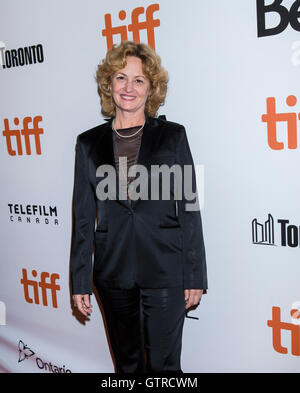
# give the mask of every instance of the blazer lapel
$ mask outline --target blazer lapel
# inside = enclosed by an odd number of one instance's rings
[[[111,125],[113,120],[114,119],[110,118],[107,123],[103,125],[104,129],[102,132],[99,132],[99,136],[93,150],[93,159],[96,168],[102,165],[109,165],[113,167],[115,171],[117,180],[117,169],[115,164],[113,142],[113,137]],[[121,203],[126,205],[126,207],[130,207],[127,200],[119,200],[118,180],[117,182],[116,187],[116,199]]]
[[[136,164],[142,165],[148,168],[148,165],[151,160],[151,154],[153,150],[155,139],[155,133],[153,132],[155,127],[156,127],[156,120],[146,115],[146,119],[141,140],[141,143],[137,160]],[[131,207],[133,208],[139,200],[132,200],[131,203]]]
[[[105,130],[103,134],[99,137],[97,145],[96,153],[100,163],[103,164],[107,164],[111,165],[115,168],[116,168],[115,164],[113,147],[112,130],[111,126],[112,120],[111,118],[104,126],[105,126]]]

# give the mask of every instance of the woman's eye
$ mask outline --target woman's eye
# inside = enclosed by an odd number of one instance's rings
[[[138,79],[138,80],[135,81],[139,84],[143,83],[143,80]]]
[[[116,79],[121,80],[125,79],[124,78],[123,76],[117,76]]]

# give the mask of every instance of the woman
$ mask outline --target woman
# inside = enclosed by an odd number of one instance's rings
[[[193,203],[184,193],[184,184],[190,180],[194,202],[197,198],[194,167],[184,126],[154,117],[166,98],[168,75],[162,67],[159,56],[148,45],[125,41],[118,46],[114,45],[98,67],[97,78],[103,114],[111,119],[106,123],[80,134],[77,139],[76,169],[73,202],[73,226],[71,256],[71,277],[74,306],[85,316],[91,313],[92,276],[103,306],[111,343],[116,362],[116,371],[120,373],[161,372],[182,372],[180,361],[183,324],[186,310],[198,304],[203,292],[207,287],[205,252],[199,207],[186,208]],[[173,178],[170,182],[170,198],[161,197],[162,180],[151,172],[153,165],[164,165],[170,168],[175,165],[181,169],[181,183]],[[158,192],[158,197],[149,196],[149,188]],[[184,166],[192,168],[189,177],[184,170]],[[153,179],[157,180],[158,190],[151,186]],[[117,177],[111,176],[111,169],[116,169]],[[95,244],[93,269],[92,264],[93,244]]]

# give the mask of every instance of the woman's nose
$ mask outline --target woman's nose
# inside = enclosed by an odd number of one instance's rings
[[[125,91],[128,92],[132,91],[133,89],[133,82],[129,81],[127,81],[125,85]]]

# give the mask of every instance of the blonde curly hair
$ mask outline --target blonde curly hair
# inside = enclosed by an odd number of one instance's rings
[[[145,112],[150,116],[155,116],[158,110],[164,103],[167,91],[168,75],[167,71],[161,66],[161,59],[151,47],[143,43],[136,43],[132,41],[122,41],[119,45],[115,45],[107,52],[106,56],[98,66],[96,75],[96,79],[98,86],[98,90],[101,100],[102,114],[105,116],[111,117],[115,116],[115,104],[112,96],[111,89],[112,77],[118,70],[123,69],[126,65],[126,56],[134,56],[141,59],[144,75],[150,80],[151,91],[147,99],[145,107]]]

